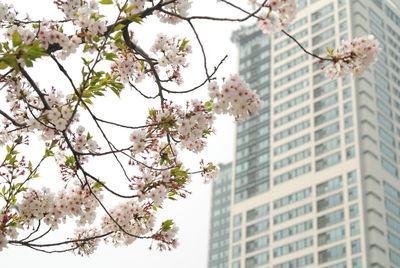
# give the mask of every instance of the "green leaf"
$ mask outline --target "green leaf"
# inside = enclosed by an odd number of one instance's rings
[[[0,61],[0,69],[5,69],[9,67],[10,66],[6,63],[2,61]]]
[[[22,41],[21,42],[21,37],[18,31],[14,31],[12,35],[12,43],[14,47],[20,45]]]
[[[137,5],[135,4],[132,5],[124,9],[125,14],[126,13],[130,13],[134,8],[137,8]]]
[[[143,21],[142,17],[135,15],[131,15],[133,16],[128,16],[126,19],[130,21],[135,22],[139,24]]]
[[[117,31],[122,29],[127,26],[124,24],[118,24],[117,26],[113,28],[113,31]]]
[[[183,40],[179,48],[179,51],[185,50],[184,49],[188,43],[190,41],[186,39],[183,39]]]
[[[98,3],[106,5],[109,4],[113,4],[113,1],[111,0],[102,0]]]

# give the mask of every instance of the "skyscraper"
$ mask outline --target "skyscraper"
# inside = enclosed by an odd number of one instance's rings
[[[261,96],[265,103],[260,115],[237,125],[236,151],[232,167],[232,180],[229,227],[229,259],[218,264],[209,263],[209,267],[256,268],[282,268],[305,267],[342,268],[378,267],[383,268],[400,267],[400,187],[398,166],[400,154],[400,2],[396,0],[299,0],[297,18],[287,31],[307,49],[316,54],[324,54],[325,48],[339,46],[341,41],[371,34],[380,42],[382,50],[377,63],[367,70],[361,78],[348,75],[338,80],[329,80],[316,64],[314,59],[305,54],[297,45],[282,33],[264,35],[255,27],[242,28],[232,35],[239,48],[239,73]],[[214,250],[210,242],[210,259]]]

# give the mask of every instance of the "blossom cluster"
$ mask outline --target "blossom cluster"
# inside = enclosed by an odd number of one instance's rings
[[[86,37],[92,38],[96,36],[100,36],[107,30],[106,25],[106,21],[102,20],[99,14],[98,6],[98,2],[93,0],[89,1],[71,0],[73,1],[63,1],[59,0],[54,2],[58,5],[58,8],[64,12],[66,19],[70,19],[75,25],[79,26],[84,33]]]
[[[20,212],[20,216],[22,220],[21,227],[30,226],[34,220],[42,219],[44,223],[48,225],[53,229],[57,229],[60,223],[65,221],[69,217],[74,217],[78,218],[77,223],[79,225],[91,224],[95,219],[96,214],[95,211],[99,204],[93,195],[95,195],[101,200],[102,195],[98,188],[87,186],[82,187],[79,183],[74,182],[74,184],[65,191],[61,191],[57,194],[52,193],[49,188],[44,188],[41,190],[29,189],[24,195],[22,201],[18,205]]]
[[[166,73],[171,81],[174,81],[178,84],[183,83],[180,68],[188,66],[186,62],[186,58],[187,54],[192,52],[192,48],[187,39],[181,39],[177,37],[169,37],[164,34],[159,33],[157,37],[151,49],[151,50],[155,55],[159,55],[158,62],[161,67],[167,67]]]
[[[229,114],[235,117],[236,121],[242,121],[257,113],[260,109],[263,102],[259,97],[256,92],[252,91],[247,83],[243,81],[238,75],[233,75],[225,81],[220,89],[216,81],[211,82],[208,86],[209,94],[213,102],[212,107],[213,111],[218,114]]]
[[[8,4],[0,3],[0,21],[6,21],[10,22],[14,21],[15,17],[16,17],[16,13],[15,12],[11,10],[13,6]]]
[[[280,31],[288,26],[292,23],[296,16],[296,11],[297,9],[296,4],[296,0],[268,0],[261,9],[262,13],[259,17],[258,25],[263,33],[268,33]],[[261,5],[257,0],[249,0],[256,8],[261,7],[262,3]]]
[[[370,35],[368,36],[355,38],[354,40],[350,41],[342,41],[341,47],[332,50],[328,49],[328,53],[327,57],[331,59],[328,63],[328,65],[322,67],[325,71],[328,77],[332,79],[344,76],[345,74],[350,72],[357,76],[362,75],[365,70],[373,63],[377,60],[377,55],[380,51],[379,44],[374,38],[374,36]],[[323,63],[320,60],[319,63]]]
[[[66,59],[70,55],[76,52],[77,48],[82,43],[81,39],[77,35],[69,36],[59,30],[58,25],[45,21],[40,23],[40,26],[37,31],[33,29],[24,28],[24,26],[16,26],[14,25],[8,29],[9,30],[5,33],[5,37],[11,40],[14,33],[17,31],[22,43],[27,44],[31,44],[36,38],[40,41],[39,46],[47,51],[49,45],[58,44],[62,49],[61,51],[57,52],[57,56],[61,59]],[[24,64],[22,60],[20,63]]]
[[[93,239],[93,237],[95,237],[99,235],[100,234],[98,229],[96,228],[90,228],[88,229],[80,228],[75,230],[75,236],[73,240],[77,240],[70,245],[74,249],[74,253],[80,255],[80,256],[89,255],[93,253],[98,247],[100,240],[98,239]]]
[[[214,132],[213,124],[215,117],[201,101],[196,100],[192,100],[190,104],[188,103],[187,107],[188,109],[185,113],[181,114],[180,118],[176,121],[178,136],[180,140],[180,146],[190,151],[197,153],[202,151],[206,145],[206,139],[208,135]]]
[[[74,143],[75,142],[74,146],[74,150],[78,152],[82,152],[86,149],[90,152],[95,152],[97,151],[99,147],[96,141],[89,134],[87,135],[84,134],[85,129],[83,126],[79,126],[76,130],[76,134],[73,139]]]
[[[189,10],[191,6],[191,2],[188,0],[176,0],[174,2],[164,6],[164,10],[169,13],[167,13],[161,12],[157,10],[156,9],[155,14],[159,17],[160,21],[164,23],[175,24],[180,23],[181,19],[177,17],[180,16],[184,17],[188,16],[188,10]],[[174,15],[179,15],[177,16],[172,16]],[[170,13],[172,14],[167,14]]]
[[[135,200],[129,200],[118,205],[109,211],[112,218],[107,215],[102,218],[101,227],[104,233],[112,231],[111,238],[112,242],[117,245],[122,243],[128,245],[135,241],[136,237],[143,235],[151,231],[154,227],[155,219],[152,215],[149,207],[143,205]]]
[[[118,50],[117,54],[117,58],[114,63],[112,67],[113,72],[119,74],[122,83],[127,83],[131,80],[129,79],[133,77],[135,82],[141,82],[145,78],[146,68],[145,69],[146,64],[142,61],[138,60],[134,54],[129,51],[122,50]]]
[[[141,130],[137,130],[133,131],[130,135],[130,140],[133,144],[131,148],[132,155],[143,152],[145,150],[146,146],[146,131],[142,129]]]

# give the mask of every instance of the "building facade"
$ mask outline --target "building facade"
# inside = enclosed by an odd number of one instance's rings
[[[371,34],[380,42],[382,50],[376,63],[360,77],[346,76],[340,79],[329,80],[316,64],[314,59],[305,54],[295,43],[281,33],[265,36],[255,27],[242,28],[232,35],[239,48],[239,74],[261,95],[264,105],[259,115],[237,125],[236,151],[232,167],[232,180],[229,227],[229,258],[218,266],[211,263],[209,267],[254,268],[282,268],[305,267],[340,268],[389,268],[400,267],[400,191],[399,172],[400,150],[400,0],[299,0],[297,18],[287,31],[306,48],[316,54],[324,55],[326,47],[334,48],[340,45],[341,41]],[[210,257],[214,250],[210,246]]]

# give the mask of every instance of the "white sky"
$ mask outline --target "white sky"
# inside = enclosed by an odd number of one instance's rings
[[[149,241],[138,241],[128,247],[121,247],[115,248],[111,245],[101,245],[95,254],[89,257],[76,256],[70,253],[56,254],[44,254],[22,247],[10,247],[0,253],[0,267],[21,267],[30,266],[43,268],[52,267],[62,268],[67,267],[107,267],[111,266],[139,268],[153,268],[158,267],[173,268],[207,268],[210,201],[211,185],[204,185],[201,178],[195,176],[189,189],[194,193],[186,199],[175,202],[169,202],[164,205],[165,209],[159,213],[158,219],[174,219],[180,228],[179,235],[180,244],[179,248],[170,252],[148,251]],[[194,22],[204,43],[208,57],[210,70],[218,61],[228,53],[229,57],[218,73],[219,78],[236,72],[236,48],[230,41],[231,32],[240,26],[236,23],[224,23],[200,21]],[[189,58],[192,67],[185,77],[186,84],[192,84],[203,79],[202,66],[200,51],[187,24],[160,28],[156,21],[145,22],[142,26],[135,25],[130,29],[134,30],[139,43],[149,44],[161,30],[176,35],[185,36],[192,41],[194,55]],[[99,100],[100,113],[107,119],[118,118],[118,121],[128,123],[134,120],[144,120],[144,116],[134,116],[142,113],[148,108],[138,96],[128,91],[122,94],[122,105],[113,106],[109,104],[116,104],[119,99],[111,97],[107,99]],[[209,161],[226,163],[232,159],[234,131],[233,119],[229,117],[221,117],[216,123],[217,135],[209,139],[209,146],[201,156]],[[1,2],[12,3],[21,15],[28,13],[34,18],[39,19],[51,17],[56,19],[59,14],[53,7],[52,0],[9,0]],[[232,16],[236,13],[224,4],[216,4],[216,0],[194,0],[192,14],[201,15]],[[55,74],[51,68],[43,67],[36,70],[29,70],[43,86],[62,85],[62,81],[55,79]],[[196,166],[193,155],[186,155],[183,159],[187,166]],[[103,176],[113,176],[113,169],[95,170]],[[69,63],[68,67],[71,72],[80,70]],[[44,172],[49,178],[51,174],[51,169]],[[197,97],[205,96],[204,89]],[[239,4],[248,2],[243,0],[234,2]],[[69,231],[67,227],[67,231],[61,230],[62,235]]]

